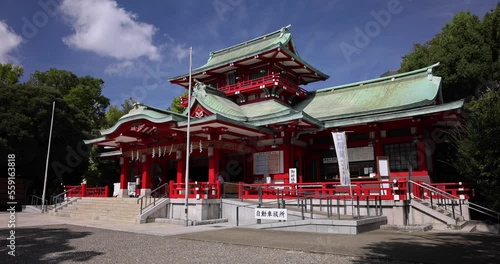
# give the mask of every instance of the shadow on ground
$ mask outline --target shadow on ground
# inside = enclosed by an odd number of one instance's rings
[[[367,253],[363,258],[370,259],[375,259],[379,258],[413,262],[418,263],[451,263],[455,264],[462,263],[499,263],[500,255],[500,236],[496,235],[474,233],[470,234],[446,233],[423,233],[418,235],[414,234],[410,237],[406,236],[399,238],[392,237],[386,240],[372,243],[363,246],[363,251]],[[366,263],[364,260],[358,261],[357,260],[352,263]]]
[[[92,234],[91,232],[79,232],[71,231],[67,228],[44,226],[31,228],[21,228],[15,229],[15,257],[8,255],[8,252],[12,250],[7,247],[9,240],[6,240],[10,234],[8,229],[0,229],[0,241],[4,241],[0,249],[0,263],[59,263],[67,261],[78,262],[83,262],[88,261],[95,257],[105,253],[96,251],[77,251],[71,244],[71,240],[83,238]]]

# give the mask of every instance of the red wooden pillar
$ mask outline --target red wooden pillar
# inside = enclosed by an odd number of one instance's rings
[[[150,194],[151,190],[151,158],[148,154],[143,154],[141,158],[142,164],[142,169],[141,190],[141,195],[146,195]]]
[[[211,157],[209,157],[209,161],[208,178],[208,182],[210,183],[214,183],[218,180],[219,168],[220,149],[215,147],[211,147],[213,148],[213,153]]]
[[[424,140],[420,140],[416,143],[417,145],[417,152],[418,166],[418,170],[422,171],[427,170],[427,157],[426,152],[425,141]]]
[[[177,164],[177,172],[176,183],[184,183],[185,179],[184,175],[185,171],[186,162],[185,160],[185,156],[181,150],[178,150],[177,154],[176,152]]]
[[[128,197],[128,181],[129,163],[129,159],[125,157],[120,157],[121,172],[120,175],[120,190],[118,193],[118,197]]]

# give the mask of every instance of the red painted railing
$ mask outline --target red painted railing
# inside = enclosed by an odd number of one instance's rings
[[[188,182],[188,197],[195,199],[219,199],[221,196],[220,187],[220,183],[198,182]],[[176,183],[171,180],[169,184],[170,188],[169,198],[185,198],[185,191],[186,183]]]
[[[374,181],[352,182],[352,187],[342,186],[337,182],[318,182],[290,184],[251,184],[239,183],[239,199],[259,199],[259,188],[263,199],[276,199],[278,195],[283,195],[287,198],[306,196],[320,199],[332,196],[349,197],[359,197],[359,199],[374,199],[379,198],[383,200],[406,200],[408,197],[408,182],[404,179],[397,181]],[[441,183],[432,185],[452,195],[465,199],[472,197],[473,190],[461,184],[449,183]],[[420,193],[419,190],[414,189],[412,193]],[[411,188],[417,188],[415,185]]]
[[[87,187],[87,186],[83,184],[81,185],[72,186],[68,185],[64,186],[66,192],[67,191],[68,191],[66,195],[68,197],[108,197],[109,195],[109,186],[101,187]]]
[[[287,80],[286,77],[282,77],[278,74],[273,74],[251,80],[243,81],[230,85],[227,85],[222,87],[218,87],[217,89],[226,93],[226,95],[232,95],[238,93],[243,93],[249,91],[258,89],[264,86],[267,87],[276,85],[277,86],[282,87],[286,90],[296,93],[298,97],[304,97],[307,93],[307,91],[299,86]]]
[[[282,88],[295,94],[299,97],[305,97],[308,91],[304,89],[298,85],[291,82],[285,77],[280,77],[280,74],[272,74],[266,76],[250,80],[238,82],[234,84],[218,87],[217,89],[223,92],[227,95],[233,95],[239,93],[244,93],[250,91],[254,91],[259,89],[262,87],[266,87],[277,86],[278,88]],[[181,99],[180,106],[183,107],[187,107],[188,103],[188,97],[184,95]]]

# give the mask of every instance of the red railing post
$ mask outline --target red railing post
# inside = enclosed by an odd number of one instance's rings
[[[81,186],[81,191],[80,196],[82,197],[86,197],[87,193],[87,185],[86,183],[82,183]]]
[[[109,186],[105,186],[104,189],[104,196],[102,197],[109,197]]]

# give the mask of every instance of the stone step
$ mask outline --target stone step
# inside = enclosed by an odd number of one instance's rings
[[[61,208],[56,212],[52,212],[53,215],[77,219],[81,219],[105,221],[129,223],[137,223],[137,217],[140,212],[140,204],[137,204],[137,199],[117,198],[93,198],[85,197]]]

